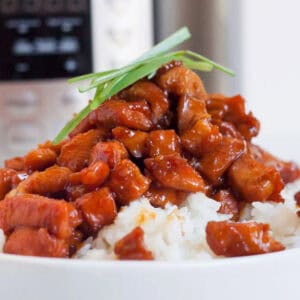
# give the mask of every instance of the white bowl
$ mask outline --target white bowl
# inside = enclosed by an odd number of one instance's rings
[[[75,299],[128,300],[152,300],[156,299],[179,300],[198,300],[213,299],[232,300],[236,299],[251,300],[257,299],[272,300],[282,299],[291,300],[300,298],[299,285],[300,263],[300,248],[276,253],[237,258],[220,259],[204,262],[199,261],[177,262],[94,261],[38,258],[0,254],[0,299],[11,300],[19,299],[26,300],[61,300]]]

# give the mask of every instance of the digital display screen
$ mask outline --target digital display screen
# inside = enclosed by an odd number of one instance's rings
[[[92,71],[91,23],[90,8],[90,1],[86,0],[0,0],[0,35],[1,39],[0,54],[0,80],[37,79],[41,79],[71,77]]]

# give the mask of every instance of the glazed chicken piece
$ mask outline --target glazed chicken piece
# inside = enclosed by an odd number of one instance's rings
[[[276,169],[280,174],[282,179],[285,184],[292,182],[298,179],[300,179],[300,170],[296,163],[292,162],[286,162],[276,157],[264,150],[258,146],[257,145],[249,144],[248,148],[250,152],[254,159],[263,164],[266,166],[272,167]]]
[[[169,204],[173,204],[178,206],[182,204],[186,198],[186,197],[188,193],[176,190],[171,188],[157,187],[153,185],[146,192],[144,195],[150,202],[154,207],[159,207],[164,208],[169,202]]]
[[[14,176],[18,173],[15,170],[6,168],[2,168],[1,170],[0,168],[0,200],[2,200],[8,192],[12,189],[13,185],[13,180]]]
[[[155,180],[160,184],[165,187],[167,187],[188,192],[204,192],[205,188],[204,182],[202,178],[191,166],[187,161],[178,154],[170,154],[172,155],[158,156],[151,158],[145,159],[144,163],[148,171]]]
[[[214,185],[218,185],[222,183],[222,177],[223,175],[235,160],[239,158],[245,151],[245,145],[242,140],[225,137],[223,137],[221,143],[214,150],[203,155],[199,162],[199,169],[202,174]]]
[[[207,223],[206,232],[206,236],[207,242],[211,249],[216,255],[220,255],[228,257],[251,255],[260,254],[284,250],[285,248],[281,243],[275,240],[270,236],[269,231],[270,229],[268,224],[257,223],[255,222],[237,223],[226,221],[218,222],[212,221]]]
[[[146,80],[142,80],[137,82],[127,89],[121,92],[120,96],[124,99],[129,101],[138,100],[145,100],[149,103],[151,108],[152,114],[151,113],[153,124],[157,124],[158,122],[169,109],[169,102],[167,98],[163,92],[158,86],[151,82]]]
[[[255,118],[251,112],[247,114],[245,108],[245,100],[239,95],[231,97],[226,97],[223,95],[218,94],[209,95],[209,99],[207,102],[207,108],[208,112],[214,120],[225,121],[234,124],[235,127],[246,140],[249,141],[254,137],[258,135],[260,127],[259,121]]]
[[[8,169],[12,169],[16,171],[23,171],[25,169],[24,162],[24,158],[22,157],[13,157],[15,158],[8,159],[4,161],[4,167]]]
[[[239,217],[239,204],[237,200],[232,193],[228,190],[221,190],[216,193],[216,194],[212,196],[213,199],[221,203],[220,209],[218,211],[219,213],[226,214],[231,214],[232,216],[231,220],[238,221]]]
[[[92,148],[89,160],[91,164],[100,160],[106,163],[110,168],[114,168],[116,164],[118,164],[121,160],[126,158],[128,157],[128,153],[126,149],[123,144],[117,141],[108,141],[104,142],[99,142]]]
[[[196,98],[206,100],[208,96],[201,80],[197,74],[191,70],[186,68],[183,66],[174,66],[164,72],[158,72],[155,81],[161,89],[166,90],[169,94],[173,94],[179,97],[185,95],[196,97]]]
[[[103,136],[103,130],[89,130],[89,131],[78,135],[74,137],[69,141],[62,147],[60,155],[57,161],[58,165],[68,168],[74,172],[77,172],[88,166],[90,156],[90,152],[92,148]]]
[[[29,173],[31,173],[34,171],[41,171],[55,164],[56,163],[57,153],[52,150],[48,148],[38,148],[31,151],[25,155],[24,160],[24,166],[25,170]]]
[[[15,230],[8,238],[5,244],[3,249],[4,253],[23,255],[37,256],[46,257],[59,257],[61,258],[68,257],[69,251],[69,245],[63,240],[59,239],[54,236],[49,234],[45,228],[36,229],[28,227],[20,227]]]
[[[244,154],[237,160],[233,164],[230,168],[228,174],[229,183],[232,189],[238,198],[245,201],[250,202],[255,201],[259,201],[263,202],[269,200],[269,201],[282,202],[282,197],[281,199],[280,193],[284,186],[280,175],[274,168],[265,166],[255,160],[248,154]]]
[[[204,119],[197,121],[195,125],[190,129],[184,132],[181,136],[181,141],[184,149],[185,149],[197,157],[201,157],[205,153],[212,151],[219,145],[222,139],[222,135],[221,135],[217,126],[211,124],[208,119]]]
[[[204,99],[199,99],[186,95],[184,95],[180,97],[177,108],[178,120],[178,129],[180,134],[184,133],[187,130],[193,127],[197,122],[197,121],[205,119],[209,120],[210,116],[207,111],[206,107],[206,103]]]
[[[178,136],[176,134],[174,130],[154,130],[156,131],[151,131],[148,136],[146,145],[147,149],[147,155],[150,157],[154,157],[160,155],[166,155],[170,154],[179,153],[180,155],[181,149],[180,140]]]
[[[72,137],[78,134],[86,131],[92,128],[99,127],[104,128],[111,129],[118,126],[123,126],[132,129],[147,131],[150,130],[153,125],[151,118],[151,110],[147,102],[148,101],[137,101],[127,102],[123,100],[113,98],[106,101],[102,104],[95,110],[90,113],[73,131],[70,135]]]
[[[105,181],[108,177],[110,173],[110,169],[107,163],[104,162],[100,160],[91,164],[80,172],[80,183],[84,184],[85,186],[95,188],[101,186]]]
[[[128,159],[124,159],[116,165],[114,169],[111,171],[111,175],[109,180],[107,184],[111,191],[116,194],[116,198],[117,202],[121,205],[126,205],[142,196],[149,187],[151,182],[151,180],[143,175],[135,164]]]
[[[146,132],[141,131],[137,130],[133,130],[123,127],[117,127],[112,130],[113,137],[117,140],[124,144],[124,145],[133,157],[137,158],[141,158],[146,155],[146,143],[148,135],[148,133]]]
[[[68,168],[55,166],[49,168],[42,172],[35,172],[24,181],[20,183],[16,190],[17,194],[23,194],[25,193],[42,195],[47,196],[55,196],[60,193],[63,193],[66,186],[68,182],[71,172]]]
[[[95,234],[101,228],[105,225],[112,224],[117,214],[117,209],[114,198],[112,194],[108,188],[102,188],[98,190],[87,194],[86,194],[79,198],[75,201],[75,205],[82,214],[83,218],[83,225],[86,231],[90,234]]]
[[[0,202],[0,226],[6,234],[10,234],[15,229],[22,226],[26,226],[36,228],[46,228],[49,233],[61,239],[67,239],[71,237],[75,228],[81,223],[81,218],[77,211],[71,203],[68,203],[62,200],[57,200],[30,194],[25,194],[23,195],[19,195],[7,198]]]
[[[115,244],[114,251],[119,260],[153,260],[153,256],[151,252],[145,248],[144,241],[144,232],[142,228],[138,227],[134,229],[128,234],[120,240]]]

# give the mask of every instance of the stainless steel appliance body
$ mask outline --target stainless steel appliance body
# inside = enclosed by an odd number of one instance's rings
[[[66,121],[70,119],[74,113],[87,104],[88,95],[78,93],[76,87],[68,85],[65,79],[84,73],[112,68],[124,64],[133,59],[151,46],[153,33],[152,20],[152,0],[14,0],[0,0],[0,114],[0,162],[5,158],[23,154],[39,142],[53,138]]]
[[[192,49],[218,62],[231,68],[236,72],[236,76],[233,78],[223,73],[216,71],[206,74],[200,73],[209,92],[221,92],[229,94],[238,93],[240,86],[241,61],[242,23],[241,8],[243,1],[235,0],[155,0],[156,39],[159,40],[167,36],[181,26],[188,26],[192,33],[192,39],[187,42],[182,48]]]

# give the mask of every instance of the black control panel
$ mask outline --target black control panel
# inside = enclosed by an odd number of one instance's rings
[[[85,73],[92,72],[91,17],[91,4],[89,0],[0,0],[0,80],[44,79],[70,77]]]

